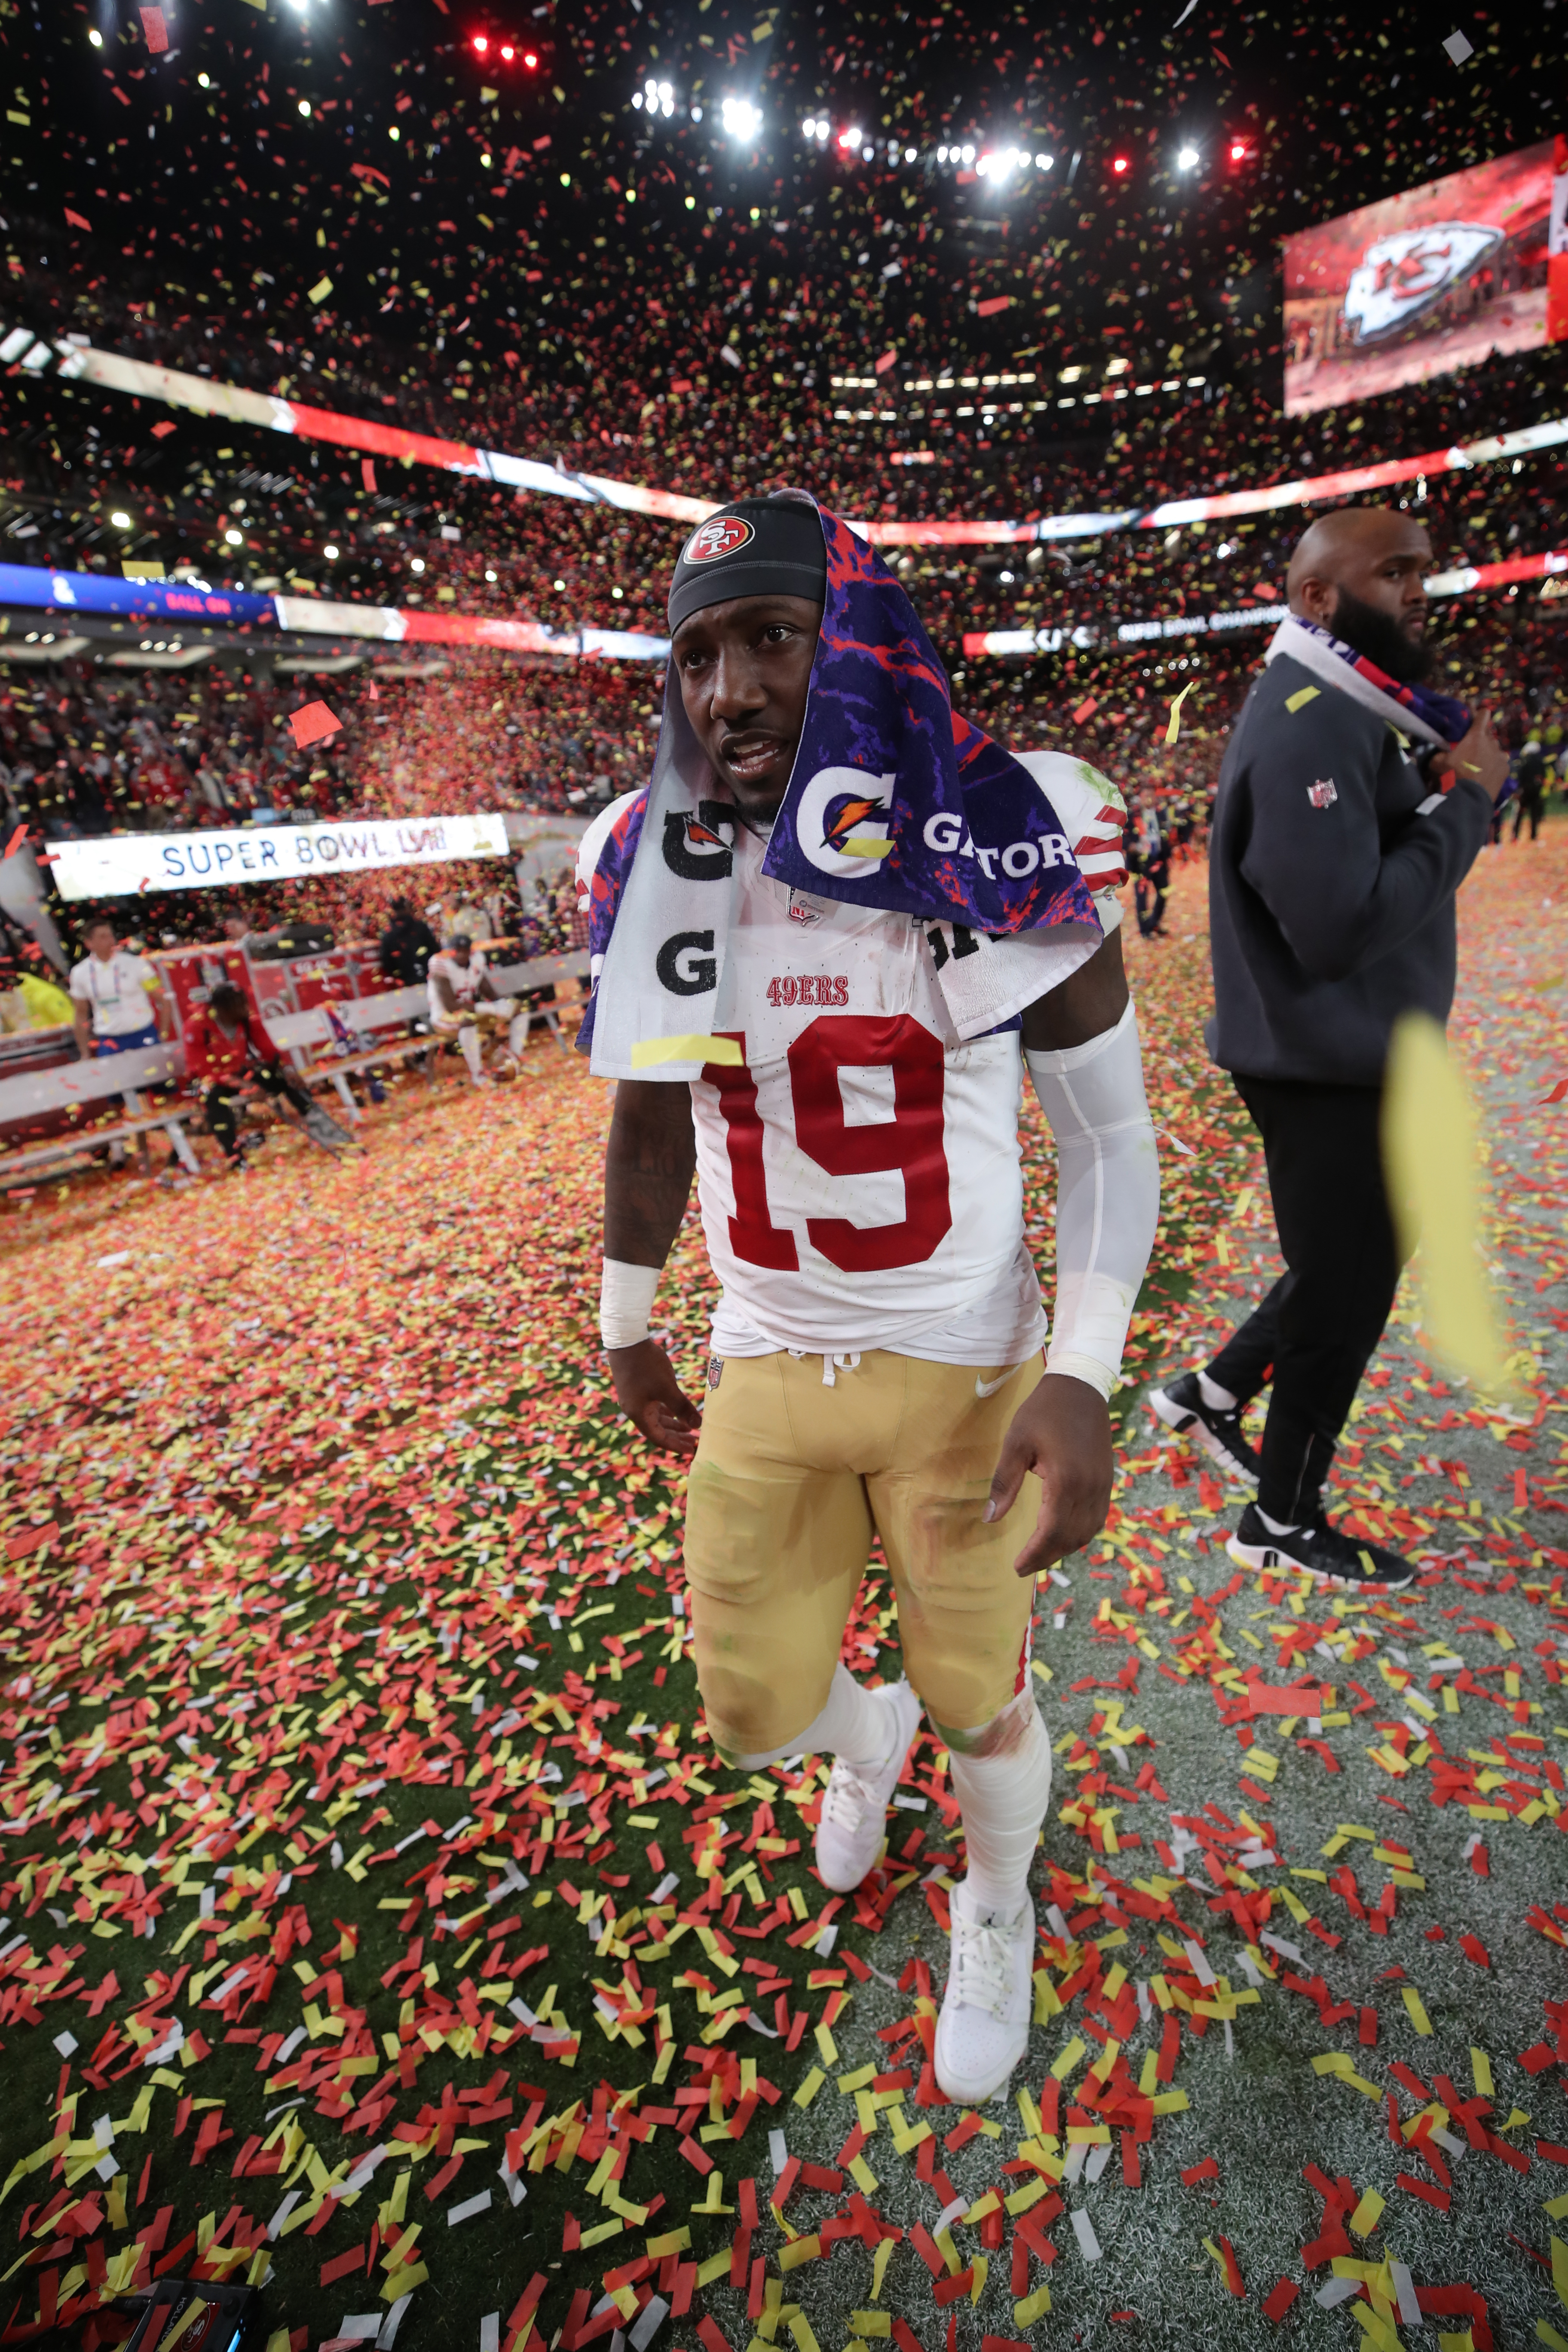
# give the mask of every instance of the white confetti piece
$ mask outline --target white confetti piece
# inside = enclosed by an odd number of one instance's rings
[[[446,2219],[449,2229],[490,2209],[492,2202],[492,2193],[488,2189],[447,2210]]]
[[[68,2032],[63,2032],[54,2038],[53,2045],[59,2055],[63,2058],[68,2058],[73,2054],[79,2046],[74,2036]]]
[[[1102,2251],[1089,2215],[1080,2208],[1071,2213],[1072,2227],[1082,2257],[1086,2263],[1093,2263],[1101,2258]]]
[[[275,2241],[296,2204],[300,2201],[302,2191],[291,2190],[283,2199],[268,2222],[266,2234],[269,2240]]]
[[[499,2352],[500,2319],[500,2311],[485,2315],[480,2321],[479,2352]]]
[[[629,2341],[635,2352],[644,2352],[670,2309],[668,2303],[655,2294],[641,2314],[630,2332]]]
[[[768,2134],[769,2152],[775,2179],[782,2175],[789,2159],[784,2131],[773,2127]]]
[[[1455,65],[1463,65],[1474,53],[1474,46],[1463,32],[1457,30],[1443,40],[1441,45]]]

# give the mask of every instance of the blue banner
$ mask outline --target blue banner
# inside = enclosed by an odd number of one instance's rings
[[[105,614],[131,619],[183,622],[192,625],[279,626],[277,605],[273,597],[247,592],[214,589],[195,581],[125,580],[106,574],[57,572],[38,567],[0,564],[0,603],[65,612]]]

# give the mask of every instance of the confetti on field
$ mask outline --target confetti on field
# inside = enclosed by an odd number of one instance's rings
[[[0,1291],[14,1360],[0,1471],[6,1648],[0,1706],[0,2042],[14,2095],[0,2151],[0,2217],[16,2249],[0,2325],[26,2328],[163,2273],[260,2284],[268,2329],[425,2346],[736,2343],[1019,2343],[1065,2311],[1181,2312],[1226,2343],[1348,2301],[1368,2342],[1523,2340],[1556,2307],[1551,2203],[1568,2194],[1568,1902],[1562,1900],[1568,1596],[1563,1391],[1564,1139],[1541,1076],[1568,1048],[1559,998],[1531,989],[1568,849],[1552,837],[1529,874],[1500,854],[1466,892],[1463,999],[1455,1027],[1492,1154],[1486,1235],[1532,1352],[1507,1411],[1479,1402],[1426,1360],[1407,1293],[1342,1450],[1337,1488],[1366,1532],[1417,1554],[1416,1589],[1371,1601],[1236,1570],[1223,1549],[1234,1507],[1204,1460],[1155,1434],[1138,1401],[1142,1381],[1203,1356],[1274,1265],[1259,1155],[1226,1085],[1203,1063],[1202,869],[1178,872],[1173,942],[1131,952],[1156,1118],[1179,1115],[1193,1152],[1168,1158],[1159,1259],[1134,1320],[1118,1494],[1105,1534],[1042,1587],[1035,1650],[1058,1777],[1037,1875],[1035,2029],[1008,2097],[970,2115],[942,2100],[930,2062],[962,1836],[945,1755],[927,1731],[907,1764],[883,1862],[853,1896],[828,1895],[809,1867],[824,1768],[814,1758],[742,1776],[718,1764],[697,1708],[680,1570],[680,1478],[616,1423],[596,1345],[597,1191],[607,1095],[548,1045],[491,1097],[395,1091],[353,1173],[284,1146],[245,1192],[70,1196],[10,1235]],[[691,1225],[657,1315],[691,1381],[703,1357],[710,1286]],[[897,1615],[874,1561],[845,1643],[858,1673],[896,1673]],[[1031,1192],[1031,1241],[1049,1252],[1049,1184]]]

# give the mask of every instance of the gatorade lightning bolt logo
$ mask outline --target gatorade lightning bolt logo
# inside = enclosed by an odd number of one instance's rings
[[[739,550],[755,536],[752,526],[741,516],[721,516],[703,522],[691,536],[683,551],[682,561],[689,564],[701,564],[720,560]]]
[[[852,797],[846,800],[823,825],[824,846],[842,851],[845,842],[853,836],[865,819],[882,814],[883,803],[870,798]]]

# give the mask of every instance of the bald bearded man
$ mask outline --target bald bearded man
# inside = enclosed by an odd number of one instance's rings
[[[1432,688],[1425,578],[1432,560],[1426,529],[1405,512],[1346,508],[1314,521],[1295,549],[1288,576],[1289,604],[1235,729],[1222,767],[1210,846],[1211,942],[1217,1010],[1207,1037],[1261,1133],[1285,1274],[1212,1361],[1151,1392],[1157,1418],[1202,1445],[1231,1476],[1258,1484],[1228,1548],[1244,1566],[1300,1568],[1326,1585],[1396,1591],[1415,1573],[1405,1559],[1328,1522],[1321,1494],[1340,1432],[1393,1304],[1402,1264],[1384,1186],[1379,1141],[1381,1090],[1394,1022],[1414,1007],[1446,1024],[1456,978],[1456,893],[1483,843],[1508,763],[1487,722]],[[1273,1376],[1260,1454],[1243,1434],[1242,1411]]]

